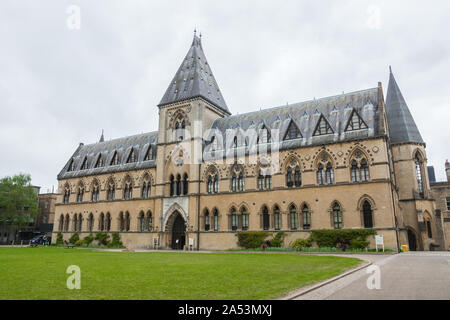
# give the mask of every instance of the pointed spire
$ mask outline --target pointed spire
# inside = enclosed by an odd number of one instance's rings
[[[102,128],[102,132],[99,142],[104,142],[104,131]]]
[[[410,143],[424,143],[422,138],[405,100],[397,84],[392,72],[392,68],[390,66],[390,75],[386,100],[386,110],[391,144]]]
[[[201,42],[201,38],[197,36],[195,29],[194,32],[194,37],[190,48],[182,63],[171,82],[158,106],[161,106],[185,100],[201,97],[217,107],[227,114],[231,114],[222,95],[209,65],[204,54]]]

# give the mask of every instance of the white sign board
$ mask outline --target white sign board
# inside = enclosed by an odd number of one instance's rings
[[[189,246],[193,246],[194,244],[194,239],[193,238],[189,238]]]
[[[377,252],[378,250],[378,246],[382,246],[383,250],[384,253],[384,240],[382,235],[375,235],[376,249]]]

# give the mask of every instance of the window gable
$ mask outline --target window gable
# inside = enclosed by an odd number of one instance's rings
[[[284,138],[284,140],[291,140],[299,138],[303,138],[302,137],[301,133],[298,127],[292,119],[291,120],[286,131]]]
[[[85,170],[89,168],[88,167],[87,157],[85,157],[82,164],[81,169],[81,170]]]
[[[117,151],[115,151],[111,161],[110,165],[117,165],[119,164]]]
[[[134,148],[132,148],[128,157],[127,162],[128,163],[132,163],[136,162],[136,154]]]
[[[330,134],[334,133],[330,125],[326,119],[322,114],[318,122],[314,132],[313,135],[314,136],[318,136],[323,135]]]
[[[348,121],[347,125],[345,129],[346,133],[348,131],[353,131],[363,129],[367,129],[368,127],[361,117],[360,116],[355,109],[354,109],[351,114]]]
[[[102,167],[103,167],[104,163],[103,162],[102,156],[100,153],[99,156],[98,156],[96,164],[95,163],[95,168]]]

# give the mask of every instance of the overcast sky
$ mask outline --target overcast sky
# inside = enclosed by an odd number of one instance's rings
[[[265,108],[374,87],[380,80],[386,93],[390,65],[427,146],[428,164],[435,167],[438,180],[445,180],[444,163],[450,156],[449,126],[450,110],[450,1],[444,1],[321,1],[185,1],[123,1],[1,0],[0,9],[0,177],[21,172],[31,173],[34,185],[42,186],[44,192],[57,185],[56,176],[81,142],[86,144],[98,141],[103,128],[107,140],[124,136],[157,130],[158,104],[191,44],[194,27],[201,32],[204,51],[229,108],[233,114],[253,111]],[[71,15],[66,11],[71,4],[80,7],[81,29],[69,29],[67,22]]]

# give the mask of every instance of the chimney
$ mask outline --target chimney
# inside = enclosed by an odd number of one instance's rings
[[[447,177],[447,181],[450,182],[450,164],[447,158],[445,165],[445,169]]]

